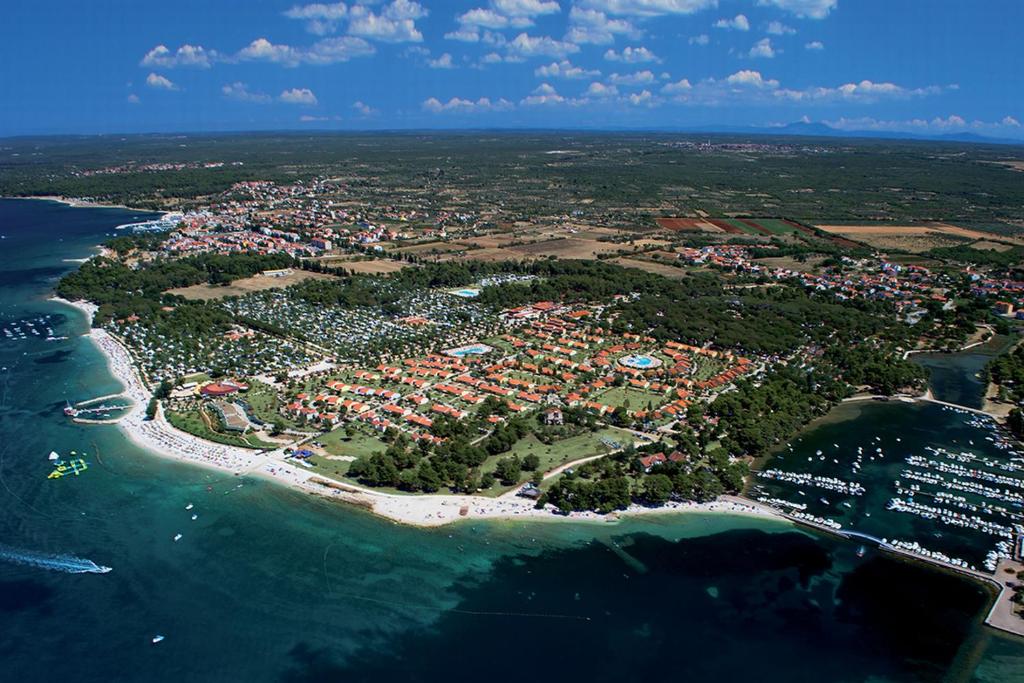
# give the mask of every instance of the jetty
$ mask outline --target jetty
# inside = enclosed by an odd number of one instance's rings
[[[835,529],[754,501],[740,497],[746,503],[769,508],[772,512],[785,518],[798,525],[811,528],[817,531],[853,540],[869,541],[881,550],[901,557],[908,560],[920,562],[959,574],[981,582],[993,589],[995,598],[984,620],[985,625],[1024,638],[1024,617],[1016,614],[1012,600],[1015,593],[1016,573],[1024,570],[1024,558],[1021,553],[1024,548],[1024,537],[1019,537],[1014,544],[1016,559],[1001,559],[993,575],[975,569],[955,565],[898,547],[872,535],[847,529]]]
[[[891,396],[875,394],[861,394],[844,399],[843,403],[871,400],[887,401],[891,400],[909,403],[923,402],[938,405],[952,409],[962,411],[995,419],[1001,418],[1002,416],[981,409],[965,406],[931,397],[930,392],[920,396],[898,395]]]
[[[114,393],[81,401],[73,405],[69,404],[64,408],[64,414],[71,418],[73,422],[81,424],[113,424],[119,421],[131,408],[131,404],[119,405],[109,405],[100,402],[125,397],[123,393]],[[114,417],[96,418],[89,417],[89,415],[103,415],[113,411],[122,411],[122,414]],[[96,406],[97,402],[101,404]]]

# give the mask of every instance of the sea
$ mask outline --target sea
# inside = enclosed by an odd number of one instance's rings
[[[858,544],[770,519],[718,514],[658,514],[614,522],[466,521],[432,531],[403,527],[339,503],[311,497],[265,481],[227,475],[163,459],[132,445],[114,425],[75,425],[61,413],[65,404],[116,392],[120,387],[87,336],[88,323],[78,311],[48,300],[59,276],[73,269],[118,225],[152,217],[142,212],[67,206],[48,201],[0,200],[0,331],[0,355],[0,681],[446,681],[461,680],[716,681],[1024,681],[1024,643],[980,625],[989,598],[984,587],[953,574],[870,551],[858,557]],[[961,416],[939,410],[925,414],[894,405],[872,405],[816,426],[800,438],[854,439],[866,434],[928,430],[933,443],[957,437]],[[52,479],[51,451],[87,464],[79,474]]]

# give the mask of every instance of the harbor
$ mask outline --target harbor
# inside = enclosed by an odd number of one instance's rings
[[[985,623],[1018,635],[1024,635],[1024,620],[1013,614],[1011,599],[1020,569],[1024,526],[1024,449],[997,420],[978,406],[984,387],[976,375],[981,364],[977,352],[961,354],[962,376],[956,376],[957,354],[945,354],[942,359],[943,388],[956,388],[944,394],[885,401],[862,395],[839,406],[827,417],[775,451],[755,473],[746,495],[779,511],[797,523],[865,543],[862,549],[873,548],[969,576],[989,586],[995,596]],[[972,405],[959,405],[946,398],[962,400]]]

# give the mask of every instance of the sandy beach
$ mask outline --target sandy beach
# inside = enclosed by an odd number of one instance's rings
[[[399,523],[423,527],[436,527],[467,519],[517,519],[613,522],[623,517],[643,514],[690,513],[722,513],[784,519],[777,512],[765,506],[738,498],[725,496],[712,503],[674,502],[654,508],[635,505],[625,510],[605,515],[588,512],[562,514],[552,507],[536,509],[532,500],[506,495],[497,498],[467,495],[407,495],[387,493],[351,484],[336,482],[284,458],[283,449],[262,452],[213,443],[179,430],[166,421],[161,409],[153,420],[146,419],[145,414],[152,393],[140,377],[129,351],[105,330],[93,328],[87,335],[106,357],[110,371],[124,386],[124,395],[132,400],[133,406],[117,424],[133,443],[160,456],[238,475],[253,475],[308,493],[352,504]],[[90,322],[97,307],[84,302],[72,302],[54,297],[54,300],[82,311]]]

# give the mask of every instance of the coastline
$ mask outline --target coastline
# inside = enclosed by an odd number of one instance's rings
[[[166,213],[166,211],[155,211],[151,209],[146,209],[119,204],[115,204],[96,202],[79,198],[69,197],[65,197],[61,195],[38,195],[34,196],[4,196],[3,199],[20,200],[51,201],[75,208],[92,208],[119,209],[133,211],[139,211],[155,213]]]
[[[162,408],[153,420],[145,419],[145,411],[152,394],[139,375],[129,351],[114,337],[104,330],[93,327],[87,334],[106,359],[109,372],[125,387],[123,393],[134,403],[117,425],[130,441],[156,455],[233,474],[255,476],[301,492],[351,504],[394,522],[419,527],[437,527],[463,520],[500,519],[560,520],[612,523],[624,517],[640,515],[689,513],[742,515],[790,521],[769,507],[728,495],[709,503],[671,503],[661,507],[651,508],[637,505],[606,515],[589,512],[561,514],[550,508],[537,510],[531,500],[514,497],[493,497],[449,494],[407,495],[389,493],[331,480],[284,460],[283,448],[265,452],[249,450],[206,441],[175,428],[164,418]],[[90,323],[97,306],[84,302],[73,302],[52,296],[51,300],[80,310]]]

